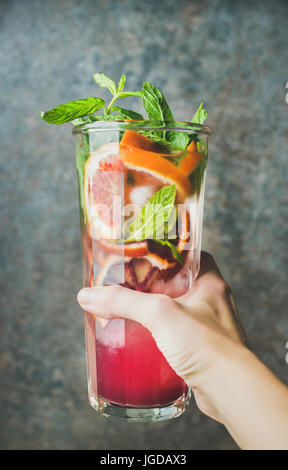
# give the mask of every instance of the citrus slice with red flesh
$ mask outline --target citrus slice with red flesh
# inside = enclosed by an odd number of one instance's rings
[[[145,257],[128,259],[113,255],[108,256],[105,263],[100,270],[96,278],[95,286],[113,285],[117,284],[135,290],[143,292],[150,292],[150,289],[155,281],[162,278],[166,280],[174,275],[175,271],[174,272],[175,263],[169,263],[158,256],[154,254],[150,254]]]
[[[200,162],[203,157],[202,153],[198,151],[196,142],[192,140],[191,142],[186,149],[187,153],[182,159],[179,164],[178,168],[182,171],[187,175],[188,175],[195,170],[198,166]]]
[[[148,247],[146,241],[132,242],[126,244],[120,243],[115,243],[114,241],[110,240],[99,239],[98,242],[99,246],[107,252],[113,254],[121,256],[130,257],[142,257],[148,255]]]
[[[197,144],[193,139],[187,147],[186,150],[187,150],[191,152],[196,152],[198,151],[197,146]]]
[[[85,213],[92,238],[114,238],[111,234],[117,233],[121,224],[121,210],[113,211],[113,204],[117,197],[121,199],[121,193],[123,186],[123,166],[122,162],[119,158],[119,145],[116,143],[104,144],[98,151],[92,153],[86,162],[84,173],[84,195]]]
[[[133,147],[145,150],[160,153],[164,153],[161,149],[157,144],[147,137],[135,131],[127,130],[124,133],[120,143],[120,149],[122,145],[123,146]]]
[[[190,184],[183,172],[178,170],[172,163],[155,153],[137,149],[120,150],[122,160],[119,160],[119,144],[106,144],[90,156],[85,165],[85,207],[88,223],[91,227],[90,232],[93,238],[98,238],[92,253],[101,267],[106,265],[107,255],[117,255],[131,259],[152,256],[154,263],[157,258],[162,270],[169,270],[177,264],[171,253],[171,249],[156,242],[153,247],[153,240],[123,244],[111,240],[111,219],[106,217],[106,213],[98,212],[96,217],[89,217],[95,204],[103,204],[111,208],[113,196],[120,195],[122,174],[130,170],[135,181],[141,175],[142,188],[147,183],[152,184],[150,180],[157,186],[163,186],[163,179],[177,185],[181,192],[186,195]],[[178,251],[182,251],[182,235],[175,241]],[[140,188],[133,180],[131,187],[135,190]],[[127,171],[127,162],[130,169]],[[149,154],[149,158],[147,162],[147,154]],[[123,162],[125,167],[123,172]],[[186,226],[182,222],[182,227]]]
[[[203,158],[203,154],[199,152],[192,152],[188,151],[186,156],[182,159],[178,166],[179,170],[183,171],[186,175],[188,175],[197,169],[202,158]]]
[[[120,149],[125,151],[129,150],[135,153],[135,148],[143,151],[147,151],[159,154],[163,156],[171,158],[172,154],[167,154],[161,149],[157,143],[137,132],[128,130],[125,131],[120,143]],[[186,149],[186,155],[182,158],[180,163],[177,168],[186,175],[188,175],[198,167],[200,161],[203,156],[202,153],[198,152],[196,142],[192,140],[188,147]],[[153,173],[161,173],[161,168],[163,168],[161,176],[166,176],[174,169],[169,165],[163,165],[161,159],[156,166],[153,162],[152,166],[150,158],[149,161],[145,162],[145,169],[148,166]],[[179,173],[175,171],[175,176],[178,181],[179,178]],[[142,160],[140,163],[136,155],[136,159],[141,167]],[[126,159],[129,164],[131,164],[131,159]]]
[[[191,185],[187,176],[183,171],[178,169],[174,164],[162,155],[158,153],[132,147],[121,145],[120,148],[120,155],[126,168],[133,170],[145,172],[150,175],[154,176],[164,184],[175,184],[181,201],[185,200],[191,189]]]

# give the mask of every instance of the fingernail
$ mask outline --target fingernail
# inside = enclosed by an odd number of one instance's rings
[[[85,305],[91,304],[93,301],[93,294],[90,289],[91,288],[84,288],[80,290],[77,297],[78,302]]]

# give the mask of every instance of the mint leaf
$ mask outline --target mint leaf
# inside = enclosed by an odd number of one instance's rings
[[[183,264],[184,261],[182,256],[175,245],[166,238],[164,239],[157,238],[163,234],[167,237],[172,227],[176,221],[176,213],[172,211],[174,206],[176,195],[176,186],[174,185],[162,187],[159,191],[152,196],[137,215],[136,219],[130,226],[131,237],[126,238],[125,242],[138,241],[152,238],[157,242],[170,248],[173,256],[177,261],[178,263]]]
[[[187,133],[182,132],[178,131],[171,131],[173,132],[169,132],[167,138],[173,147],[179,149],[183,150],[184,149],[188,146],[190,139],[189,134]]]
[[[178,263],[183,264],[184,262],[183,256],[181,254],[178,250],[177,247],[168,240],[156,239],[155,241],[161,244],[161,245],[165,245],[168,246],[171,250],[173,256],[177,261]]]
[[[198,109],[192,119],[192,123],[203,124],[204,124],[205,121],[207,117],[208,113],[205,109],[203,109],[204,104],[203,102],[199,105]]]
[[[150,119],[156,121],[168,121],[173,122],[174,120],[173,114],[162,92],[149,82],[144,82],[142,92],[142,102],[145,109]],[[172,148],[179,149],[185,149],[189,143],[190,138],[187,133],[172,131],[167,131],[160,133],[155,133],[155,135],[158,135],[163,138],[170,144]]]
[[[124,88],[126,80],[126,78],[125,74],[123,74],[120,79],[118,85],[118,93],[120,93]]]
[[[173,209],[176,196],[176,185],[172,185],[168,186],[164,186],[150,198],[137,215],[135,221],[129,226],[130,236],[124,241],[138,241],[148,239],[155,239],[163,234],[163,229],[167,228],[168,223]]]
[[[98,121],[119,121],[123,120],[123,117],[119,114],[115,115],[105,114],[96,114],[98,115],[94,115],[87,118],[86,123],[92,123]]]
[[[193,139],[196,143],[199,140],[197,136],[197,133],[193,134],[187,133],[186,134],[182,133],[178,133],[175,138],[173,142],[175,144],[181,145],[186,143],[186,144],[184,148],[186,148],[189,144]],[[191,122],[197,124],[203,125],[207,117],[208,113],[203,107],[204,103],[202,102],[199,106],[196,112],[193,117]],[[183,135],[185,135],[185,139],[182,138]],[[180,159],[178,163],[179,165],[180,161]]]
[[[111,109],[112,113],[114,111],[118,111],[121,115],[123,117],[126,119],[137,120],[144,120],[144,117],[140,114],[134,111],[125,109],[125,108],[120,107],[116,106],[113,106]]]
[[[150,120],[155,121],[164,121],[173,122],[174,118],[171,110],[164,96],[160,90],[149,82],[144,82],[142,90],[142,103],[147,113]],[[159,132],[154,131],[154,134],[170,142],[174,146],[173,140],[176,139],[176,134],[178,133],[172,131],[168,132],[165,131]],[[177,147],[177,141],[176,144]]]
[[[82,99],[72,101],[65,103],[45,112],[41,112],[41,118],[47,122],[53,124],[62,124],[73,120],[80,117],[92,114],[103,107],[105,103],[104,99],[93,97]]]
[[[93,76],[94,81],[101,87],[109,89],[109,90],[112,94],[114,97],[117,93],[117,88],[115,82],[109,78],[109,77],[102,73],[95,73]]]
[[[157,121],[174,121],[174,118],[165,98],[161,91],[149,82],[144,82],[142,90],[142,102],[145,109],[148,115],[150,120]]]

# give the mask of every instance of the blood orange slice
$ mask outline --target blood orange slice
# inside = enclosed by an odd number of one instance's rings
[[[140,258],[121,258],[120,256],[112,255],[108,256],[105,263],[98,273],[95,283],[96,286],[107,285],[112,285],[119,284],[138,291],[149,292],[152,285],[156,280],[161,278],[166,279],[170,278],[174,274],[173,269],[175,267],[175,263],[170,263],[154,254],[150,254]]]
[[[179,164],[178,168],[182,171],[187,175],[188,175],[197,168],[203,156],[203,154],[199,152],[195,152],[187,151],[187,155],[183,158]]]
[[[175,184],[181,200],[185,200],[190,191],[191,187],[188,177],[183,171],[178,168],[170,161],[160,154],[137,148],[121,145],[120,150],[120,155],[126,168],[144,172],[157,178],[164,184]]]
[[[190,144],[188,146],[186,150],[190,151],[191,152],[197,152],[197,145],[195,141],[193,139]]]
[[[148,250],[147,241],[133,242],[125,244],[121,243],[115,243],[114,241],[104,240],[102,239],[98,241],[99,246],[109,253],[114,254],[121,256],[131,257],[142,257],[148,255]]]
[[[116,238],[121,225],[121,208],[115,208],[114,204],[121,200],[121,193],[123,186],[123,165],[121,159],[119,159],[119,146],[116,142],[102,146],[97,152],[93,152],[86,162],[84,174],[84,197],[85,213],[90,229],[91,236],[94,238]]]
[[[135,131],[127,130],[126,130],[123,135],[122,140],[121,138],[120,149],[122,145],[123,146],[127,146],[134,147],[145,150],[154,152],[163,153],[158,145],[150,139],[139,133]]]

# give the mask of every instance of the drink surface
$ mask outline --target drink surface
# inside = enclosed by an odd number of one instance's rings
[[[207,157],[206,148],[200,140],[194,139],[185,151],[170,153],[156,143],[137,132],[126,130],[116,141],[100,143],[92,141],[89,135],[79,136],[77,159],[81,213],[81,225],[83,256],[83,277],[85,286],[120,284],[127,288],[150,293],[164,293],[174,298],[184,294],[191,287],[198,273],[199,265],[203,204],[203,186]],[[184,382],[171,368],[157,346],[150,332],[139,323],[122,319],[112,320],[106,325],[89,314],[85,314],[89,390],[90,400],[104,399],[121,406],[151,407],[168,405],[184,394],[187,388]]]

